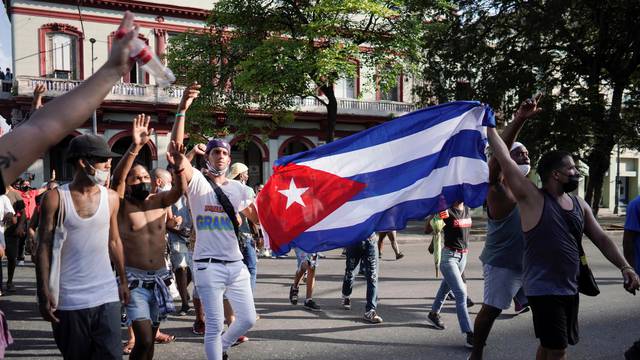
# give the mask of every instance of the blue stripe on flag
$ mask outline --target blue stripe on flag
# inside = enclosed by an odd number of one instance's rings
[[[398,118],[347,137],[311,150],[280,158],[275,162],[275,166],[285,165],[289,163],[299,163],[314,160],[325,156],[339,154],[361,149],[392,141],[432,127],[438,124],[459,116],[482,104],[476,101],[456,101],[426,108],[404,115]]]
[[[454,136],[448,139],[440,152],[417,159],[392,167],[372,172],[357,175],[349,178],[349,179],[363,183],[367,185],[365,189],[349,201],[362,199],[394,192],[402,189],[416,182],[429,176],[433,170],[447,166],[453,157],[464,157],[485,160],[483,135],[479,131],[473,130],[463,130]],[[407,144],[407,146],[419,146],[419,144]]]
[[[474,185],[468,184],[459,184],[443,188],[442,195],[437,197],[408,201],[392,207],[382,212],[374,214],[367,220],[354,226],[317,231],[308,231],[303,233],[288,244],[282,246],[278,254],[286,254],[293,247],[298,247],[308,252],[320,252],[348,246],[366,239],[375,231],[381,231],[400,230],[404,229],[408,220],[422,220],[429,215],[448,208],[458,199],[464,199],[465,205],[471,208],[479,207],[484,203],[488,187],[486,183]]]

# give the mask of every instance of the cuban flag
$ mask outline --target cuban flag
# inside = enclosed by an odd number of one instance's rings
[[[259,194],[256,203],[263,232],[271,249],[277,254],[285,254],[294,246],[309,252],[319,252],[347,246],[365,239],[375,231],[402,230],[409,220],[422,220],[427,216],[450,207],[456,201],[463,201],[471,208],[482,206],[488,187],[488,169],[485,151],[487,142],[485,126],[496,126],[492,108],[475,101],[458,101],[422,109],[350,136],[308,151],[281,158],[274,164],[274,173]]]

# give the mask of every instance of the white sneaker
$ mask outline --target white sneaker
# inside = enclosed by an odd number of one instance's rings
[[[16,264],[19,266],[24,266],[25,264],[26,263],[22,260],[21,260]]]
[[[383,319],[377,314],[375,310],[370,310],[364,314],[364,320],[366,320],[366,321],[374,324],[378,324],[383,322]]]

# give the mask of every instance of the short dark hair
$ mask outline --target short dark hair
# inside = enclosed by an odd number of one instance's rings
[[[544,154],[538,162],[536,170],[542,182],[544,183],[550,178],[551,172],[563,166],[563,159],[567,157],[572,157],[572,154],[566,151],[558,150],[554,150],[548,152]]]

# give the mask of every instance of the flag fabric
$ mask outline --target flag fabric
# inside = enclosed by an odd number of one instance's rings
[[[281,158],[274,164],[274,173],[259,194],[256,203],[265,240],[276,254],[285,254],[294,246],[309,252],[319,252],[347,246],[365,239],[375,231],[402,230],[409,220],[421,220],[429,215],[448,208],[456,201],[463,201],[471,208],[481,206],[485,199],[488,187],[488,169],[485,152],[487,142],[485,126],[495,127],[495,119],[490,107],[475,101],[457,101],[423,109],[308,151]]]

